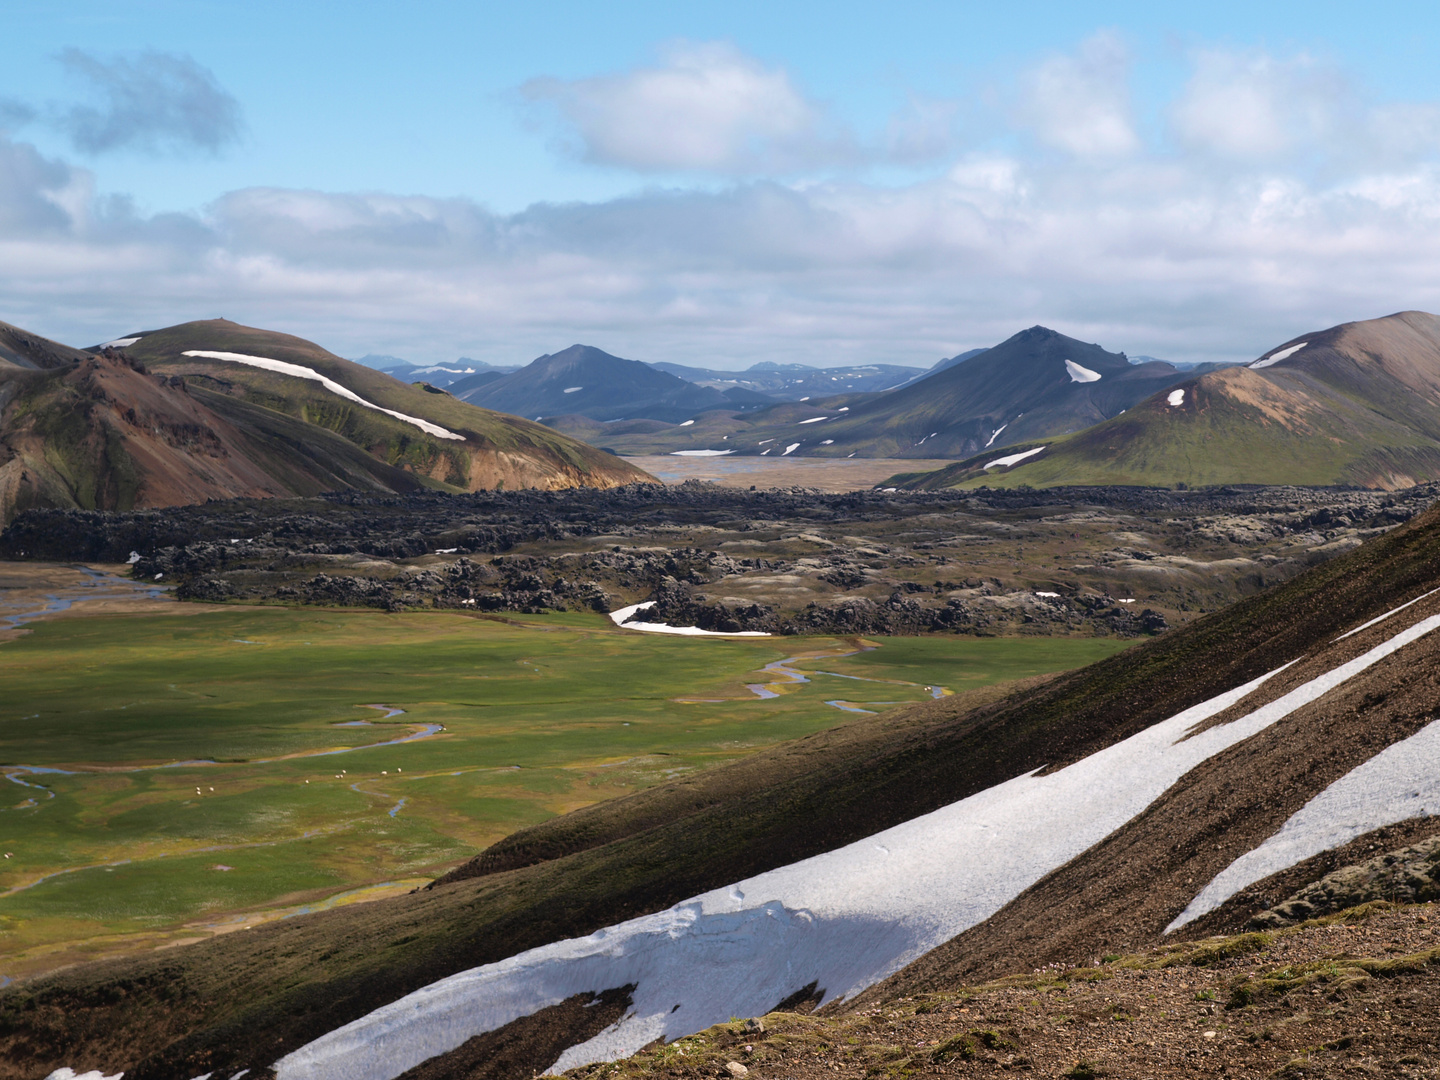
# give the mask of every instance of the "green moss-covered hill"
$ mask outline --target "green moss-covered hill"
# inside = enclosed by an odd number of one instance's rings
[[[977,454],[937,472],[899,476],[886,483],[913,488],[1051,486],[1089,484],[1177,485],[1256,484],[1352,485],[1390,490],[1440,478],[1440,318],[1423,312],[1404,312],[1379,319],[1345,324],[1290,340],[1247,366],[1226,368],[1179,382],[1109,420],[1066,437],[1030,440],[999,452]],[[995,460],[1042,447],[1038,453],[1009,465],[994,465]]]

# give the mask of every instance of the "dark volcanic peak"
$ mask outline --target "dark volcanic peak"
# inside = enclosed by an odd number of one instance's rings
[[[519,371],[462,393],[463,399],[481,406],[528,417],[579,416],[600,420],[644,418],[679,422],[704,409],[725,407],[728,403],[718,390],[696,385],[644,363],[616,357],[592,346],[576,344],[558,353],[543,355]]]
[[[948,358],[943,358],[930,368],[931,374],[945,369],[956,366],[986,352],[989,348],[973,348]]]

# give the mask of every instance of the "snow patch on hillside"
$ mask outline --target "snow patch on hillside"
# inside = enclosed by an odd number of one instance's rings
[[[1248,366],[1253,369],[1263,369],[1288,358],[1307,346],[1309,342],[1302,342],[1281,350],[1269,356],[1253,362]]]
[[[1185,396],[1185,389],[1178,389],[1169,393],[1166,400],[1168,405],[1172,407],[1177,407],[1183,404]]]
[[[1381,827],[1416,817],[1440,816],[1440,721],[1433,721],[1410,738],[1395,743],[1333,783],[1293,815],[1277,833],[1235,861],[1212,880],[1165,930],[1172,931],[1217,908],[1247,886]]]
[[[694,627],[678,627],[662,623],[638,622],[626,622],[636,613],[653,607],[655,601],[649,601],[617,609],[609,614],[615,624],[627,629],[684,636],[749,637],[771,636],[768,632],[754,631],[721,632],[706,630]]]
[[[570,394],[584,390],[583,386],[576,386],[574,387],[564,388],[563,393],[566,394]]]
[[[1073,383],[1090,383],[1102,380],[1101,374],[1076,363],[1066,358],[1064,364]]]
[[[1004,431],[1008,424],[1002,424],[1000,428],[994,430],[985,444],[984,448],[988,449],[994,442],[1000,433]]]
[[[134,344],[140,340],[140,336],[115,339],[104,343],[98,348],[125,348]]]
[[[722,456],[735,453],[734,449],[701,449],[697,450],[684,450],[671,452],[670,456],[707,457]]]
[[[1010,467],[1045,450],[1045,445],[1027,451],[995,459],[987,463],[983,468],[988,469],[999,466]]]
[[[453,433],[434,423],[379,406],[361,397],[342,385],[310,368],[292,363],[230,352],[203,350],[184,351],[184,356],[217,360],[241,364],[322,383],[327,390],[364,407],[386,414],[418,428],[436,437],[459,441],[466,441],[464,436]]]

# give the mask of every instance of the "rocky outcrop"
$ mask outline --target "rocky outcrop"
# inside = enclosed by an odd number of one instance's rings
[[[1440,899],[1440,835],[1363,862],[1338,869],[1300,890],[1284,902],[1252,917],[1248,929],[1263,930],[1284,927],[1378,900],[1400,903],[1420,903]]]

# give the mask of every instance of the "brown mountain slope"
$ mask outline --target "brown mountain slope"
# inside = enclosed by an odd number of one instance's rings
[[[315,494],[327,490],[403,492],[425,487],[456,491],[528,486],[545,489],[654,482],[646,473],[611,455],[532,423],[466,405],[341,359],[304,340],[215,320],[142,335],[124,352],[81,353],[0,324],[0,523],[31,506],[123,509],[168,506],[220,498]],[[377,407],[367,407],[312,379],[184,354],[189,349],[261,355],[314,370]],[[430,429],[449,432],[454,437],[437,438]]]
[[[0,506],[6,517],[35,505],[116,509],[176,505],[220,497],[267,497],[353,486],[371,490],[413,490],[420,485],[414,477],[374,459],[328,432],[304,432],[305,447],[286,447],[280,427],[263,414],[236,425],[187,391],[182,381],[143,373],[115,354],[90,357],[75,365],[26,378],[0,422]]]
[[[555,489],[578,486],[611,487],[634,482],[653,482],[653,478],[623,460],[533,422],[467,404],[444,393],[434,393],[337,356],[305,339],[217,319],[182,324],[161,330],[139,333],[126,351],[157,372],[184,376],[196,393],[206,392],[249,402],[330,430],[386,462],[440,485],[463,490],[493,489],[497,486]],[[311,380],[212,357],[188,355],[197,352],[228,353],[298,365],[331,380],[380,409],[362,406]],[[460,438],[440,437],[379,410],[389,410],[439,426]]]

